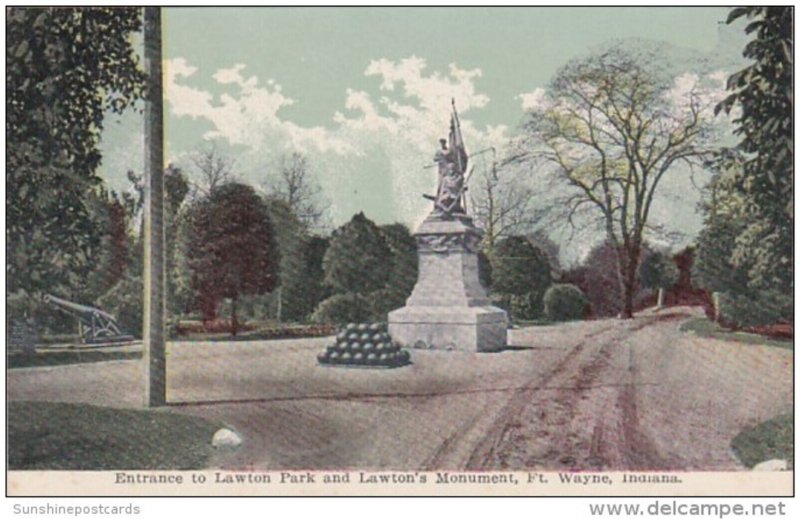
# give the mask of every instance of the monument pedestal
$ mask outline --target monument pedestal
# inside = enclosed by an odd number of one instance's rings
[[[505,311],[491,305],[486,293],[479,280],[477,255],[481,234],[467,215],[448,216],[433,214],[426,219],[415,234],[418,247],[419,271],[417,283],[405,306],[389,313],[389,332],[393,339],[407,347],[473,351],[498,351],[506,346],[508,320]]]

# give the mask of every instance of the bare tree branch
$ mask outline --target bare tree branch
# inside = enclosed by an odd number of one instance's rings
[[[310,172],[310,166],[305,155],[298,153],[294,153],[290,155],[281,157],[277,171],[266,178],[262,184],[269,194],[285,202],[289,208],[303,223],[312,228],[324,226],[329,204],[323,195],[320,187],[315,181]]]
[[[203,147],[198,149],[190,156],[190,160],[199,176],[199,180],[192,183],[195,189],[206,195],[219,186],[229,183],[234,180],[232,172],[235,164],[235,159],[220,152],[216,142],[212,142]]]

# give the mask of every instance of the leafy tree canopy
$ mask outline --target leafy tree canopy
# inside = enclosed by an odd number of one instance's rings
[[[513,236],[504,239],[499,242],[492,257],[492,289],[496,292],[506,294],[520,295],[531,292],[535,292],[542,295],[552,282],[551,269],[548,259],[544,252],[530,242],[527,238],[520,236]]]
[[[325,254],[323,265],[325,273],[325,283],[338,293],[351,292],[365,294],[384,288],[391,271],[391,251],[380,229],[362,213],[355,214],[350,221],[334,231],[328,249]]]
[[[642,286],[647,288],[668,289],[674,285],[678,278],[678,270],[676,264],[669,255],[659,252],[653,252],[645,257],[642,261],[639,267],[639,279]]]
[[[716,107],[717,112],[740,109],[740,115],[735,119],[736,133],[742,137],[735,151],[725,150],[719,157],[720,169],[735,172],[724,185],[722,194],[738,203],[739,217],[746,223],[731,252],[735,264],[748,267],[749,288],[759,290],[774,290],[791,295],[793,284],[793,62],[793,9],[788,6],[770,7],[739,7],[731,11],[728,22],[745,17],[751,20],[744,31],[756,37],[745,46],[743,55],[754,61],[751,65],[732,75],[727,82],[732,93]]]
[[[267,205],[249,185],[230,183],[215,188],[208,197],[199,201],[190,208],[187,255],[194,285],[205,305],[204,309],[207,318],[221,298],[232,299],[235,330],[236,300],[243,295],[263,294],[270,291],[276,286],[279,261],[274,233]]]
[[[98,144],[106,111],[120,113],[143,95],[145,77],[131,44],[131,34],[142,29],[140,10],[131,8],[7,8],[6,43],[7,102],[6,108],[7,170],[7,235],[9,255],[7,269],[10,291],[22,289],[33,292],[52,291],[55,287],[68,285],[70,276],[81,278],[91,269],[90,249],[98,246],[100,238],[92,223],[86,195],[101,182],[95,173],[101,159]]]

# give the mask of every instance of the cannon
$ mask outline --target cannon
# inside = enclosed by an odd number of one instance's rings
[[[86,344],[93,344],[111,342],[128,342],[133,340],[133,336],[122,331],[114,316],[100,309],[68,301],[46,293],[43,299],[45,303],[50,304],[61,311],[75,317],[78,322],[78,330],[81,343]]]

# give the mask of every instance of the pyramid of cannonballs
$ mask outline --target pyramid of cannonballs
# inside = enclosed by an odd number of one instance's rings
[[[318,355],[319,363],[325,365],[387,368],[398,367],[408,364],[410,360],[410,354],[394,343],[387,331],[385,323],[351,323],[340,329],[337,335],[335,344],[328,346],[325,351]]]

